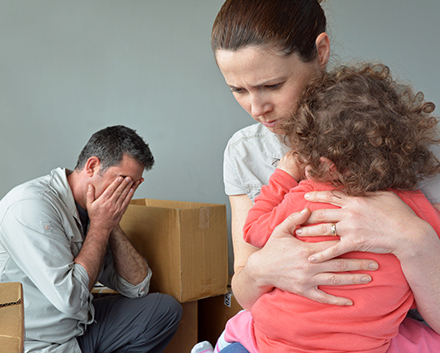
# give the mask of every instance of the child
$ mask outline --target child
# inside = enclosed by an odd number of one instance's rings
[[[311,204],[304,199],[305,193],[317,190],[340,189],[351,195],[361,195],[366,192],[391,189],[409,205],[417,215],[431,224],[440,235],[440,217],[435,209],[420,191],[413,191],[421,177],[434,175],[440,171],[439,163],[428,149],[429,144],[437,143],[437,119],[431,116],[435,105],[423,101],[423,94],[414,95],[409,87],[399,85],[392,79],[386,66],[368,64],[360,67],[342,67],[317,79],[308,86],[294,114],[283,126],[286,140],[293,152],[283,159],[271,178],[268,186],[264,186],[248,216],[244,229],[245,240],[255,246],[262,248],[276,226],[289,215],[307,207],[312,209],[336,207],[328,204]],[[410,309],[415,307],[415,301],[397,258],[392,254],[349,253],[340,257],[374,259],[379,265],[379,269],[371,273],[372,283],[360,286],[320,286],[329,294],[351,298],[354,305],[342,307],[318,303],[297,295],[285,292],[276,288],[259,298],[252,308],[252,332],[255,343],[261,353],[272,352],[386,352],[401,323]],[[299,238],[305,241],[323,241],[339,239],[334,237]]]

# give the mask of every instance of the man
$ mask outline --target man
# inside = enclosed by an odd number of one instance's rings
[[[0,282],[21,282],[24,290],[25,318],[25,352],[75,353],[110,352],[162,352],[176,331],[181,317],[181,307],[173,297],[156,293],[148,294],[151,271],[146,262],[133,247],[118,225],[136,189],[143,182],[142,171],[151,169],[154,159],[147,144],[132,130],[123,126],[112,126],[99,131],[93,135],[80,154],[76,168],[73,172],[59,168],[54,170],[48,175],[28,182],[13,189],[0,202]],[[90,290],[98,280],[105,285],[119,292],[121,296],[93,299]]]

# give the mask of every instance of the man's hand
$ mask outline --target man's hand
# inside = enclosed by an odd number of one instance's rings
[[[91,224],[105,230],[109,233],[118,225],[130,202],[136,189],[144,179],[139,180],[135,184],[130,177],[117,177],[98,198],[95,198],[95,188],[90,184],[87,191],[87,209]]]
[[[95,198],[95,190],[93,186],[89,185],[87,192],[86,206],[90,220],[90,225],[88,233],[81,250],[75,259],[75,263],[79,264],[84,267],[89,276],[89,289],[91,289],[96,281],[101,270],[106,250],[111,232],[118,226],[121,219],[127,208],[136,188],[139,186],[143,179],[134,183],[130,177],[118,177],[112,182],[98,198]]]

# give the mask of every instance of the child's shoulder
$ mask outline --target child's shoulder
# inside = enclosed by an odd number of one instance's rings
[[[300,189],[298,190],[304,190],[305,192],[318,191],[325,191],[332,190],[336,189],[333,185],[326,183],[316,181],[309,179],[305,179],[300,182],[298,186]]]

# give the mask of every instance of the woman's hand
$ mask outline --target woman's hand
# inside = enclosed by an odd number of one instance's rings
[[[432,226],[420,218],[393,192],[381,192],[371,193],[364,197],[352,197],[338,191],[311,192],[306,199],[315,202],[326,202],[342,207],[338,209],[323,209],[313,212],[308,221],[309,224],[325,222],[319,225],[301,228],[297,229],[296,233],[301,236],[331,235],[331,224],[335,222],[337,233],[341,240],[331,247],[323,251],[312,254],[309,258],[314,264],[323,263],[346,252],[355,251],[368,251],[378,253],[392,253],[400,260],[403,272],[413,292],[418,310],[426,321],[436,332],[440,334],[440,296],[438,288],[440,288],[440,243],[439,238]],[[440,228],[437,221],[436,230]]]
[[[313,262],[322,262],[352,251],[359,251],[379,253],[392,253],[397,256],[407,249],[413,233],[425,226],[425,222],[416,216],[414,212],[393,192],[382,192],[370,193],[363,197],[348,196],[343,191],[323,191],[321,192],[313,192],[306,195],[306,200],[314,202],[325,202],[341,207],[340,209],[321,209],[313,212],[308,222],[309,224],[322,223],[318,225],[300,228],[295,232],[299,236],[314,236],[331,235],[331,224],[335,224],[337,233],[341,240],[331,247],[321,252],[314,254],[308,259]]]
[[[268,283],[272,286],[289,292],[294,293],[318,302],[337,305],[353,305],[352,300],[345,298],[332,296],[320,290],[318,285],[344,285],[369,283],[371,279],[370,275],[355,273],[338,273],[341,272],[377,269],[377,262],[366,259],[337,259],[317,264],[312,264],[307,261],[308,257],[318,251],[322,251],[336,244],[336,242],[305,243],[291,236],[298,225],[303,223],[310,217],[310,209],[305,209],[299,213],[295,213],[291,215],[275,229],[267,243],[262,249],[250,256],[248,263],[252,271],[257,274],[262,287]]]

